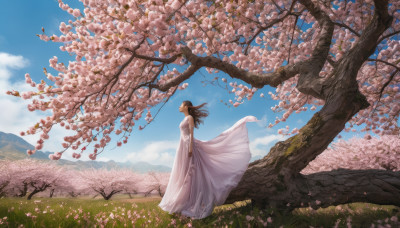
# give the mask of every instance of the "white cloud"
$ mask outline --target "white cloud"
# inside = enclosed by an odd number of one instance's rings
[[[176,150],[179,144],[179,141],[172,141],[164,140],[162,141],[152,141],[147,143],[144,148],[137,152],[133,152],[128,154],[124,160],[129,160],[132,162],[144,161],[152,164],[159,165],[164,165],[172,167]]]
[[[25,67],[29,65],[29,61],[22,56],[17,56],[2,52],[0,52],[0,78],[1,82],[10,78],[12,69],[20,69]]]
[[[2,107],[2,111],[0,113],[0,131],[17,134],[22,130],[26,130],[27,128],[35,123],[35,121],[40,120],[40,116],[36,113],[30,113],[27,108],[28,101],[24,101],[23,99],[11,96],[6,94],[6,91],[10,90],[25,91],[29,89],[29,86],[22,81],[18,81],[13,83],[9,82],[12,77],[13,70],[21,69],[29,65],[29,61],[22,56],[11,55],[7,53],[1,52],[0,55],[0,107]],[[34,144],[36,140],[35,141],[31,135],[25,138],[30,143]]]
[[[251,141],[250,142],[250,149],[252,156],[264,156],[268,153],[270,148],[272,147],[272,143],[276,141],[280,141],[285,139],[285,137],[281,135],[266,135],[268,136],[260,137],[259,137]]]
[[[28,111],[27,106],[30,102],[29,100],[25,100],[21,98],[5,94],[7,90],[15,90],[20,92],[24,91],[35,90],[30,85],[26,84],[24,80],[21,80],[12,82],[11,80],[13,76],[13,71],[25,68],[29,65],[29,60],[28,60],[22,56],[18,56],[7,53],[0,52],[0,107],[3,109],[0,112],[0,131],[11,133],[18,135],[21,131],[25,131],[32,126],[42,118],[44,118],[51,113],[38,111],[32,112]],[[57,152],[63,149],[61,146],[64,136],[68,135],[69,132],[58,126],[54,126],[50,132],[50,139],[45,142],[42,150],[45,151]],[[35,146],[40,134],[24,136],[23,139]]]

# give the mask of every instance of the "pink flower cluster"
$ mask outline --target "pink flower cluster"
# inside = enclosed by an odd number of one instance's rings
[[[207,1],[143,1],[139,4],[135,1],[122,0],[111,3],[107,0],[82,0],[84,11],[72,8],[61,0],[59,6],[74,18],[59,24],[60,34],[47,35],[43,32],[39,38],[45,41],[59,42],[61,50],[75,57],[74,62],[60,63],[55,55],[48,63],[59,74],[53,75],[45,69],[45,73],[50,82],[35,83],[26,73],[26,82],[37,90],[20,93],[13,91],[8,94],[32,100],[27,109],[32,110],[51,111],[50,116],[39,121],[22,134],[43,133],[38,141],[35,150],[27,151],[29,155],[41,148],[53,126],[57,124],[75,133],[63,143],[64,150],[50,156],[57,161],[66,149],[76,150],[93,145],[94,151],[88,157],[94,160],[110,142],[110,134],[122,134],[123,144],[145,111],[144,119],[148,124],[154,120],[149,108],[159,105],[174,94],[176,90],[187,88],[187,83],[169,85],[169,81],[180,77],[188,79],[193,70],[181,52],[181,47],[189,47],[193,54],[200,56],[212,56],[246,71],[258,74],[277,71],[288,61],[292,63],[308,59],[322,30],[314,18],[299,1],[291,7],[291,1],[282,1],[278,6],[272,1],[220,1],[216,4],[211,4]],[[378,45],[376,58],[382,61],[366,61],[358,74],[357,80],[360,90],[367,98],[371,106],[355,115],[349,122],[348,129],[356,125],[364,125],[363,130],[382,135],[399,133],[398,121],[400,109],[399,73],[391,77],[400,56],[400,41],[388,36]],[[332,60],[337,61],[358,42],[358,36],[352,31],[362,31],[365,27],[365,20],[360,19],[371,17],[374,8],[372,1],[336,1],[328,6],[319,1],[313,1],[335,21],[340,21],[351,27],[336,26],[329,53]],[[325,102],[303,94],[296,89],[298,75],[278,85],[274,93],[268,94],[279,103],[271,109],[284,114],[268,126],[271,127],[288,119],[291,114],[309,110],[315,111]],[[229,101],[235,108],[246,100],[251,100],[257,89],[222,78],[223,82],[232,87],[236,99]],[[400,31],[400,14],[396,9],[400,9],[400,1],[390,0],[389,9],[394,18],[393,23],[383,36],[389,35],[391,31]],[[283,8],[301,12],[299,20],[310,24],[310,28],[299,27],[292,29],[297,18],[280,13]],[[323,67],[320,78],[328,78],[334,68],[327,62]],[[280,129],[279,134],[295,134],[297,129]],[[263,29],[276,20],[281,21],[268,29]],[[217,73],[217,70],[206,68],[211,73]],[[175,69],[179,64],[184,70]],[[139,131],[146,126],[138,125]],[[117,146],[123,145],[119,140]]]
[[[347,169],[381,169],[395,171],[400,171],[400,136],[396,135],[384,135],[378,138],[368,137],[368,135],[364,138],[352,138],[348,141],[340,140],[327,149],[319,155],[304,168],[301,172],[303,174],[309,174],[324,171],[328,171],[340,168]]]

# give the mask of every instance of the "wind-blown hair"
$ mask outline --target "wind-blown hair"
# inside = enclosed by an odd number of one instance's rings
[[[187,100],[183,101],[183,102],[185,106],[188,106],[188,114],[192,116],[194,120],[194,124],[197,129],[200,123],[203,123],[203,120],[200,118],[207,117],[209,112],[208,111],[204,109],[199,109],[201,108],[208,103],[204,103],[202,104],[197,106],[193,106],[191,101]]]

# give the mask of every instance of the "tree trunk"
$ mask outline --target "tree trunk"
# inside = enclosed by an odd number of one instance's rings
[[[106,196],[105,197],[106,200],[109,200],[113,195],[118,193],[123,191],[121,190],[113,190],[111,193]]]
[[[150,195],[153,190],[148,191],[144,192],[144,196],[146,197]]]
[[[37,189],[35,189],[28,195],[27,200],[31,200],[31,199],[33,196],[34,195],[39,192],[41,192]]]
[[[323,64],[320,60],[326,58],[322,55],[324,46],[329,50],[329,37],[333,31],[322,12],[308,0],[299,0],[318,21],[322,28],[322,33],[327,39],[321,38],[317,46],[320,50],[311,58],[314,63],[303,67],[299,76],[297,87],[301,92],[325,100],[325,106],[311,118],[298,134],[282,142],[278,142],[265,157],[250,164],[236,188],[231,191],[225,203],[231,203],[235,201],[250,199],[253,204],[262,208],[273,207],[286,211],[290,211],[298,207],[311,207],[315,208],[354,202],[367,202],[385,205],[386,204],[400,206],[400,172],[377,170],[349,170],[341,169],[307,175],[300,174],[301,170],[326,149],[333,140],[344,128],[346,123],[359,111],[369,106],[365,97],[359,92],[356,77],[361,66],[374,51],[377,45],[377,41],[381,34],[388,28],[392,21],[392,17],[388,15],[387,8],[388,1],[378,0],[374,1],[376,7],[374,17],[361,36],[358,42],[335,64],[335,68],[331,75],[322,80],[318,75]]]
[[[161,190],[161,186],[159,186],[157,190],[161,198],[162,197],[163,197],[164,194],[163,194]]]
[[[112,191],[108,194],[105,193],[104,189],[97,189],[99,190],[94,189],[94,191],[98,192],[105,200],[109,200],[114,194],[124,191],[122,190],[114,190]]]
[[[34,182],[33,183],[32,181],[31,186],[35,188],[34,189],[29,195],[27,199],[30,200],[31,200],[31,199],[36,193],[45,191],[45,190],[52,185],[45,183],[44,183],[40,186],[36,186]]]
[[[248,168],[238,185],[227,198],[226,203],[231,203],[238,200],[251,199],[253,204],[263,208],[269,206],[291,211],[297,207],[321,207],[354,202],[367,202],[385,205],[386,204],[400,206],[400,172],[380,170],[350,170],[342,169],[306,175],[299,174],[301,170],[327,147],[337,134],[343,129],[346,122],[365,105],[365,100],[361,94],[355,94],[350,92],[328,102],[321,111],[316,113],[308,123],[301,129],[299,133],[283,142],[278,142],[270,151],[268,155],[261,159],[250,163]]]
[[[78,196],[80,194],[78,193],[73,192],[75,191],[71,191],[67,193],[69,194],[69,195],[74,198]]]
[[[50,198],[52,198],[55,190],[54,188],[50,190]]]
[[[316,113],[308,123],[300,130],[298,134],[290,138],[283,142],[279,142],[270,150],[269,154],[262,159],[250,163],[248,169],[243,176],[237,187],[229,195],[227,202],[249,198],[255,203],[260,204],[267,202],[272,206],[281,207],[285,208],[293,192],[300,191],[293,185],[293,181],[300,176],[299,172],[311,161],[319,154],[326,149],[329,144],[344,127],[345,123],[357,112],[365,105],[365,98],[360,94],[355,94],[350,92],[341,95],[332,102],[327,102],[322,110]],[[270,199],[272,195],[274,200]]]
[[[16,195],[18,196],[16,197],[25,197],[28,191],[28,185],[29,183],[24,182],[23,189],[19,189],[20,193]]]
[[[5,195],[6,197],[6,192],[5,190],[8,185],[10,182],[11,181],[7,181],[3,182],[0,186],[0,198],[4,197]]]

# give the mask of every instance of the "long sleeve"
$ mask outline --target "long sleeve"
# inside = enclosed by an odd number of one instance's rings
[[[194,120],[192,116],[190,116],[188,117],[189,125],[189,151],[191,151],[193,152],[193,148],[194,136]],[[190,149],[191,147],[191,150]]]

